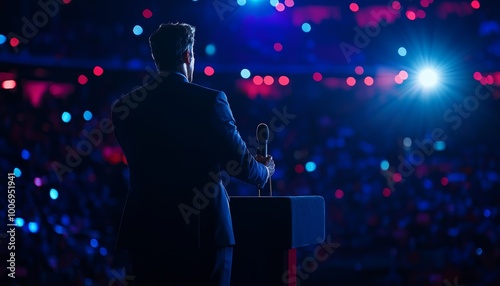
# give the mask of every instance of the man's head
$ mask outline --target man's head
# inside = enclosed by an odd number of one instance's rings
[[[151,34],[149,41],[153,58],[159,71],[179,71],[187,76],[188,79],[191,83],[193,79],[194,63],[194,58],[193,47],[194,43],[195,27],[185,23],[169,23],[165,24],[161,24],[157,30]]]

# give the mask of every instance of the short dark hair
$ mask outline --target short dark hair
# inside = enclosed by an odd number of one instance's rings
[[[178,23],[167,23],[161,24],[157,30],[150,35],[149,39],[152,55],[158,69],[159,70],[172,70],[177,68],[182,62],[183,53],[189,50],[192,54],[192,50],[194,42],[195,27],[189,24],[176,22]]]

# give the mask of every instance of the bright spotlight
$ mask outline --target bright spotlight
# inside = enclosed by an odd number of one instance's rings
[[[432,69],[428,68],[421,71],[418,78],[420,83],[424,88],[428,88],[432,87],[436,85],[438,81],[438,76],[436,71]]]

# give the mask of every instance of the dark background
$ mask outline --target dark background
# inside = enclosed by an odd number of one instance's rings
[[[399,1],[401,7],[387,22],[371,22],[377,25],[369,29],[365,23],[376,20],[372,13],[387,13],[394,1],[357,1],[359,12],[350,11],[350,1],[296,1],[280,13],[268,1],[248,0],[242,7],[231,1],[90,1],[42,2],[24,0],[1,2],[0,24],[0,168],[2,172],[0,226],[2,234],[7,230],[7,172],[16,172],[16,273],[18,285],[111,285],[121,274],[122,258],[112,251],[127,187],[126,162],[113,134],[103,134],[102,142],[92,145],[92,152],[58,178],[54,162],[67,165],[68,148],[76,149],[86,140],[85,131],[99,131],[99,122],[110,117],[110,104],[142,83],[148,69],[155,69],[148,46],[148,35],[164,22],[186,22],[197,26],[195,49],[196,64],[195,83],[226,91],[242,137],[252,146],[256,126],[262,122],[269,124],[278,111],[296,115],[278,132],[273,132],[269,147],[278,168],[272,180],[274,195],[322,195],[326,203],[326,235],[340,246],[326,260],[314,265],[302,265],[313,258],[316,245],[299,249],[298,260],[302,269],[301,285],[500,285],[500,212],[500,138],[499,134],[500,76],[500,8],[495,1],[479,1],[480,8],[475,10],[476,1]],[[446,137],[421,158],[414,156],[419,148],[417,142],[428,142],[438,127]],[[435,87],[423,89],[418,76],[425,67],[435,68],[438,79]],[[255,187],[234,180],[226,187],[231,195],[257,195]],[[254,76],[273,76],[274,82],[270,85],[253,83]],[[39,3],[50,3],[55,12],[40,24],[46,14]],[[394,78],[402,69],[408,73],[408,79],[397,85]],[[422,10],[426,17],[410,20],[406,12]],[[357,51],[345,58],[341,47],[348,45]],[[0,244],[2,256],[7,258],[7,246],[3,238]],[[460,116],[455,109],[465,104],[470,109]],[[215,6],[225,5],[230,8],[219,16]],[[2,257],[0,273],[3,279],[8,273]],[[35,31],[24,28],[27,22],[39,24]],[[241,78],[242,68],[251,71],[250,79]],[[284,87],[277,82],[282,75],[290,79]],[[13,47],[11,37],[27,38]],[[92,72],[97,65],[105,72],[98,77]],[[143,9],[151,9],[152,18],[142,17]],[[143,34],[133,34],[134,25],[141,25]],[[175,162],[165,162],[165,172],[175,167]],[[207,54],[206,48],[210,44],[215,46],[215,54]],[[363,81],[369,75],[375,83],[368,87]],[[70,122],[63,122],[63,111],[71,114]],[[306,21],[312,30],[307,33],[300,28]],[[208,65],[216,72],[210,76],[204,71]],[[399,47],[406,47],[406,57],[398,54]],[[278,52],[272,46],[280,42],[284,49]],[[349,76],[357,80],[354,86],[347,85]],[[88,121],[82,116],[86,110],[93,114]],[[83,85],[78,81],[82,74],[88,79]],[[399,169],[403,162],[413,170]],[[357,66],[363,67],[362,75],[355,72]],[[166,226],[158,225],[158,232],[166,231]],[[477,99],[478,91],[487,98]],[[368,35],[361,37],[355,28]]]

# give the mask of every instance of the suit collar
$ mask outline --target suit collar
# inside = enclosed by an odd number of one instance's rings
[[[183,74],[179,72],[178,72],[160,71],[158,75],[162,77],[167,77],[170,79],[176,80],[180,80],[185,82],[189,82],[186,76]]]

